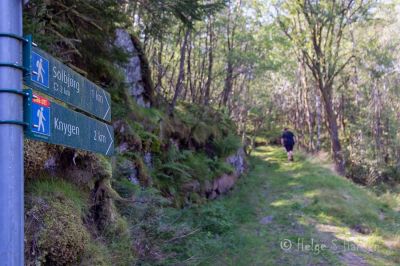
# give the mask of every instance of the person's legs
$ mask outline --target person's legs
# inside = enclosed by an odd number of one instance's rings
[[[289,157],[289,161],[293,161],[294,160],[293,155],[293,151],[292,150],[287,154],[289,154],[288,157]]]
[[[291,161],[294,161],[293,153],[294,145],[292,145],[290,153],[291,159]]]
[[[287,151],[288,161],[293,161],[293,145],[285,145],[286,151]]]

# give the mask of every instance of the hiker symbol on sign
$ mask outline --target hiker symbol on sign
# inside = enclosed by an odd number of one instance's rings
[[[49,101],[40,97],[39,97],[32,102],[32,114],[31,112],[32,120],[32,132],[37,133],[48,136],[50,136],[50,105]]]
[[[31,76],[32,81],[37,83],[47,88],[49,88],[49,61],[40,55],[36,53],[32,52],[31,62],[31,66],[33,71],[32,78]]]

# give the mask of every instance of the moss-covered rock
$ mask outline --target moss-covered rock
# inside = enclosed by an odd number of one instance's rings
[[[39,248],[43,254],[41,259],[48,264],[55,265],[61,265],[76,264],[82,257],[87,247],[89,240],[89,235],[85,227],[79,214],[71,203],[65,199],[59,199],[48,203],[48,208],[44,216],[44,229],[40,240],[39,241]]]
[[[90,240],[90,235],[83,221],[83,216],[87,209],[87,203],[84,195],[79,190],[63,181],[37,181],[29,186],[30,193],[27,197],[25,232],[25,249],[26,265],[33,265],[43,264],[48,265],[69,265],[78,264],[87,250],[87,247]]]

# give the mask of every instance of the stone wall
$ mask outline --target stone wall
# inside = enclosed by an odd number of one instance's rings
[[[236,154],[229,156],[226,160],[226,162],[233,166],[234,170],[233,173],[226,173],[212,181],[207,181],[202,185],[198,180],[194,180],[187,183],[182,186],[183,191],[188,194],[192,192],[198,193],[205,197],[209,199],[215,199],[219,196],[225,194],[231,190],[235,185],[238,180],[242,174],[244,174],[248,167],[246,159],[246,155],[243,148],[240,148]]]
[[[230,174],[224,174],[220,177],[214,180],[211,186],[206,187],[206,195],[208,199],[214,199],[221,195],[225,194],[231,190],[235,185],[239,178],[246,170],[248,166],[246,159],[246,155],[243,148],[240,148],[236,154],[229,156],[225,161],[234,167],[234,172]]]

